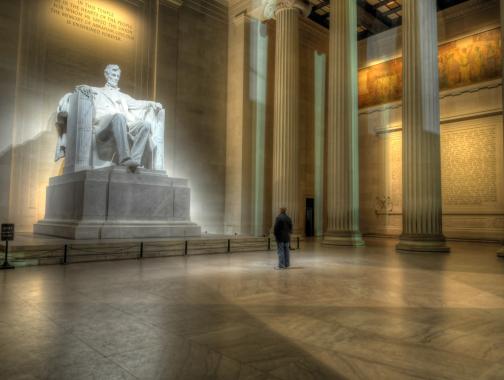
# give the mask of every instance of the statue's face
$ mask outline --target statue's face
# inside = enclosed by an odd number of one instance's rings
[[[106,77],[108,84],[112,86],[113,87],[117,87],[118,85],[119,79],[120,81],[121,71],[118,69],[113,69],[108,71]]]

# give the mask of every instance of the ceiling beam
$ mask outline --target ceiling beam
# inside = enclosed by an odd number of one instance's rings
[[[438,0],[438,10],[442,10],[447,8],[461,3],[466,1],[468,0]]]
[[[403,7],[399,7],[383,12],[378,11],[378,8],[390,2],[392,0],[379,0],[376,4],[372,5],[367,2],[367,0],[355,0],[358,5],[358,24],[366,29],[366,30],[358,34],[359,38],[365,38],[371,35],[376,34],[400,25],[403,17],[399,17],[393,20],[388,17],[387,16],[400,10]],[[329,29],[329,11],[321,15],[315,12],[315,11],[330,5],[331,0],[322,0],[321,2],[313,6],[312,11],[309,18]],[[468,0],[437,0],[439,10],[464,2]]]
[[[378,19],[380,22],[384,24],[389,28],[396,26],[396,23],[391,22],[387,17],[383,17],[377,10],[374,6],[370,5],[366,0],[357,0],[357,2],[358,6],[369,14],[374,18]],[[386,1],[381,1],[379,4],[383,3],[384,4],[389,1],[384,0]]]
[[[329,21],[328,14],[322,15],[320,15],[314,12],[312,12],[309,16],[310,19],[323,26],[327,28],[329,28]]]
[[[373,5],[372,6],[376,8],[378,8],[382,6],[387,4],[388,3],[392,1],[390,0],[380,0],[379,2]]]
[[[370,31],[371,34],[376,34],[384,31],[390,28],[384,23],[379,19],[375,17],[363,8],[359,6],[357,12],[358,24],[363,26]]]
[[[382,16],[386,17],[391,14],[395,13],[401,10],[403,8],[399,7],[397,8],[391,9],[385,12],[381,12]]]
[[[330,1],[331,0],[325,0],[320,3],[312,7],[312,11],[315,11],[324,7],[325,6],[329,5]]]

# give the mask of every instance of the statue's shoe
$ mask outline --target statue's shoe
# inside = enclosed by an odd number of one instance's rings
[[[125,166],[128,167],[133,173],[136,169],[140,164],[137,162],[131,159],[127,159],[120,164],[123,166]]]

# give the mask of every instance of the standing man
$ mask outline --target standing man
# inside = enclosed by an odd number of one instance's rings
[[[290,217],[286,213],[287,209],[284,207],[280,208],[280,213],[277,217],[275,221],[274,229],[274,233],[277,244],[277,251],[279,259],[278,266],[274,269],[287,269],[290,265],[290,256],[289,252],[290,240],[290,236],[292,232],[292,222]]]

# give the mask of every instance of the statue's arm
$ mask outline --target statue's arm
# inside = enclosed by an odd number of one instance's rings
[[[150,108],[152,108],[157,112],[164,108],[161,104],[153,101],[143,100],[137,100],[126,94],[127,98],[127,104],[129,109],[132,110],[144,110]]]
[[[65,156],[66,150],[66,144],[67,122],[69,109],[70,99],[72,93],[68,93],[63,96],[59,102],[57,109],[56,116],[56,121],[55,125],[58,135],[58,141],[56,146],[55,157],[55,161],[57,161]]]

